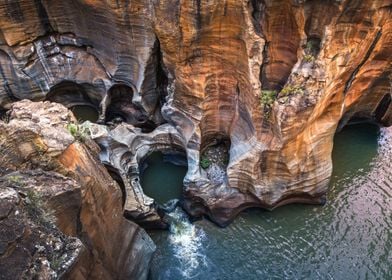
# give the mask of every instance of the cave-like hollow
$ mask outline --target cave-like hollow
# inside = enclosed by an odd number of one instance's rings
[[[154,199],[157,204],[161,206],[174,199],[181,199],[183,195],[183,181],[188,169],[187,163],[187,159],[184,153],[176,151],[155,151],[146,156],[140,163],[140,174],[141,184],[144,194]]]
[[[230,153],[231,141],[229,137],[225,135],[218,133],[212,133],[214,134],[205,135],[202,140],[202,143],[200,157],[200,165],[202,169],[207,170],[208,176],[210,179],[214,179],[211,176],[215,177],[215,173],[219,173],[219,168],[222,172],[226,173],[226,169],[229,163],[230,159]],[[211,170],[211,167],[217,167],[217,170]]]
[[[118,84],[111,87],[108,92],[109,101],[110,100],[107,108],[105,117],[107,122],[114,121],[122,121],[126,122],[132,115],[133,103],[132,105],[133,92],[132,88],[126,85],[122,84]]]
[[[149,119],[148,115],[142,107],[141,105],[138,105],[133,102],[134,94],[134,89],[130,86],[123,84],[115,84],[109,89],[108,94],[108,102],[105,114],[106,123],[113,123],[125,122],[141,128],[143,132],[150,132],[157,126]]]
[[[377,155],[378,141],[380,130],[380,126],[376,123],[368,120],[353,118],[345,126],[335,133],[332,156],[333,166],[333,173],[331,179],[333,183],[335,177],[341,177],[349,176],[358,172],[366,170],[369,168],[373,158]],[[358,151],[362,151],[359,154]]]
[[[64,105],[66,107],[71,110],[78,121],[81,122],[87,121],[96,122],[98,118],[99,114],[99,96],[90,85],[81,85],[74,82],[67,81],[63,81],[53,86],[47,95],[46,100]]]

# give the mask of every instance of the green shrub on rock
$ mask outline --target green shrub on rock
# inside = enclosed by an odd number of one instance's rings
[[[286,85],[281,91],[279,95],[280,97],[292,95],[297,94],[303,94],[304,92],[304,88],[298,85]]]
[[[89,137],[89,131],[85,124],[80,125],[78,124],[73,123],[69,123],[66,127],[70,134],[77,140],[83,142]]]
[[[259,97],[261,105],[269,107],[273,104],[276,99],[277,95],[277,91],[273,90],[261,90]]]
[[[313,55],[309,54],[305,54],[303,58],[304,61],[310,63],[315,61],[315,57]]]

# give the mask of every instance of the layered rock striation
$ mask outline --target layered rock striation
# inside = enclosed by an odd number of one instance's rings
[[[0,230],[1,241],[0,270],[8,275],[5,279],[143,279],[147,279],[148,269],[155,247],[149,236],[137,225],[123,217],[121,188],[111,177],[98,158],[99,148],[77,124],[73,114],[60,104],[25,100],[13,104],[3,121],[0,122],[0,200],[1,225]]]
[[[154,150],[183,150],[188,158],[188,172],[184,181],[184,208],[193,215],[206,214],[219,225],[226,225],[242,210],[249,207],[271,208],[293,202],[320,203],[324,201],[332,169],[331,156],[334,132],[354,119],[372,121],[388,127],[392,122],[391,88],[392,60],[392,0],[363,1],[357,0],[324,1],[270,0],[175,1],[171,0],[141,1],[42,1],[20,0],[0,6],[0,106],[5,111],[18,99],[49,100],[70,107],[82,104],[95,108],[100,115],[96,138],[102,147],[101,159],[119,174],[125,187],[126,214],[141,223],[159,219],[153,202],[144,196],[137,180],[141,158]],[[200,166],[200,160],[206,149],[218,143],[227,145],[229,161],[224,172],[224,180],[214,181]]]

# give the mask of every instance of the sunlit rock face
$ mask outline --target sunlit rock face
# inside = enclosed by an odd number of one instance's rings
[[[0,7],[0,53],[1,71],[0,104],[5,110],[17,99],[48,100],[61,103],[68,107],[84,104],[94,107],[99,113],[101,123],[126,122],[123,126],[141,128],[115,131],[111,127],[99,143],[105,152],[100,157],[120,173],[129,176],[130,167],[138,164],[139,146],[129,144],[147,141],[151,151],[160,149],[157,143],[175,131],[176,139],[165,143],[170,146],[173,142],[187,153],[189,171],[185,179],[185,208],[193,215],[207,214],[219,224],[225,225],[242,210],[249,207],[271,208],[292,202],[323,203],[332,168],[331,161],[332,139],[337,128],[343,126],[352,119],[370,120],[386,126],[392,124],[391,85],[392,61],[392,0],[362,1],[357,0],[327,1],[262,0],[188,1],[159,0],[153,1],[40,1],[13,1]],[[221,141],[229,144],[229,159],[223,183],[212,182],[208,173],[200,167],[200,160],[206,148]],[[132,217],[142,216],[151,210],[149,199],[144,200],[132,209]],[[124,138],[120,141],[122,161],[118,160],[118,135]],[[167,132],[166,136],[156,138],[153,129]],[[128,137],[140,139],[135,142]]]
[[[0,123],[0,210],[2,218],[0,228],[1,244],[0,261],[2,271],[19,273],[14,278],[43,279],[57,279],[61,276],[65,279],[146,279],[150,262],[155,246],[144,230],[134,223],[124,218],[122,212],[122,195],[120,187],[111,177],[98,158],[99,147],[87,137],[82,139],[67,126],[76,122],[74,116],[63,105],[47,102],[33,102],[25,100],[14,104]],[[14,271],[6,267],[12,263],[18,268]],[[9,232],[19,234],[8,240]]]

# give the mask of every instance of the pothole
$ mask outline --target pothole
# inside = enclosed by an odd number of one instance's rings
[[[155,200],[158,205],[163,205],[174,199],[181,199],[183,191],[183,181],[187,171],[187,164],[186,157],[178,153],[171,153],[153,152],[141,163],[141,183],[144,193]]]

